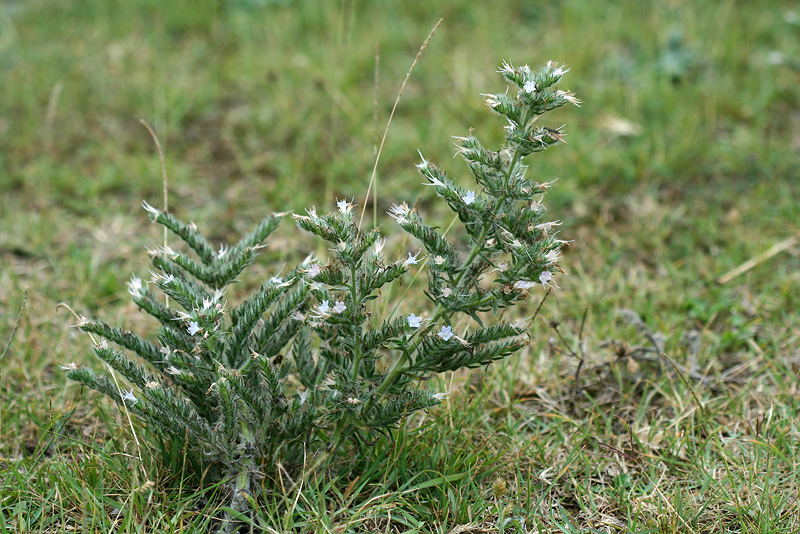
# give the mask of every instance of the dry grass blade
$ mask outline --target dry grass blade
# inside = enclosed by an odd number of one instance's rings
[[[19,310],[15,325],[10,336],[8,341],[3,351],[0,355],[0,362],[2,362],[9,350],[12,343],[14,339],[21,322],[27,302],[27,293],[28,291],[26,287],[22,303]]]
[[[366,199],[368,199],[372,189],[381,155],[388,133],[393,117],[403,93],[405,87],[413,70],[418,62],[431,39],[443,20],[441,17],[430,32],[420,48],[411,66],[408,71],[399,91],[390,114],[383,136],[380,143],[365,197],[365,201],[362,207],[362,212],[359,221],[359,228],[361,227],[366,209]]]
[[[754,257],[735,268],[729,271],[715,280],[718,284],[723,285],[735,278],[776,255],[800,243],[800,234],[795,235],[782,241],[774,245],[764,252]]]

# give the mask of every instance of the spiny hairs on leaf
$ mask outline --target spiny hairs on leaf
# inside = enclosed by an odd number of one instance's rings
[[[203,263],[207,265],[211,265],[215,259],[215,255],[211,246],[193,224],[186,224],[180,221],[171,214],[160,210],[143,201],[142,205],[147,212],[153,222],[160,224],[168,229],[175,235],[180,238],[195,251]]]
[[[279,225],[283,213],[276,213],[268,216],[258,223],[256,229],[244,237],[235,245],[231,247],[224,246],[216,253],[194,224],[183,223],[170,213],[162,211],[143,201],[143,206],[153,221],[164,226],[183,241],[196,253],[203,265],[197,263],[186,255],[169,249],[163,249],[158,253],[152,253],[154,265],[169,274],[187,272],[213,289],[221,289],[232,283],[235,279],[255,258],[259,249],[267,238]]]

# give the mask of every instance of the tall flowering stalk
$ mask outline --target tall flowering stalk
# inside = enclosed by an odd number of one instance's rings
[[[246,512],[264,473],[274,474],[278,461],[284,470],[300,469],[309,455],[326,468],[345,453],[361,447],[411,413],[438,405],[446,395],[419,387],[420,382],[439,372],[485,365],[514,353],[525,344],[526,322],[484,324],[488,313],[512,306],[538,287],[555,288],[563,242],[556,238],[557,221],[546,221],[541,196],[552,184],[528,178],[523,158],[563,141],[563,130],[537,125],[536,118],[567,103],[580,104],[572,94],[554,87],[567,70],[551,62],[537,71],[504,63],[499,71],[516,92],[485,95],[488,106],[507,119],[505,144],[496,151],[486,150],[474,136],[458,138],[458,148],[477,184],[470,190],[457,185],[438,167],[424,159],[417,167],[438,196],[457,214],[467,237],[466,245],[452,243],[403,202],[392,207],[389,215],[426,250],[406,252],[393,261],[387,260],[380,230],[359,231],[351,202],[340,200],[335,211],[321,216],[313,209],[293,216],[300,228],[327,241],[332,252],[324,265],[310,258],[282,278],[271,277],[237,307],[227,305],[226,290],[253,261],[282,216],[269,216],[237,244],[215,250],[195,227],[145,203],[150,218],[180,238],[188,252],[163,247],[150,253],[154,269],[149,283],[132,277],[128,289],[136,305],[160,324],[151,340],[96,320],[82,319],[79,328],[100,338],[93,353],[127,381],[125,387],[74,363],[64,367],[69,377],[106,395],[138,417],[162,438],[177,441],[206,464],[231,490],[230,510]],[[422,302],[408,316],[387,318],[375,326],[371,320],[380,289],[426,264],[430,313],[424,314]],[[177,307],[169,307],[156,298],[153,288],[165,293]],[[228,520],[223,530],[236,528]]]
[[[485,103],[506,120],[505,132],[506,142],[497,152],[485,148],[475,136],[457,137],[457,153],[466,161],[480,192],[460,188],[436,165],[424,159],[417,167],[438,196],[444,200],[462,223],[469,240],[469,251],[465,257],[433,227],[424,223],[418,212],[403,204],[393,206],[390,214],[401,227],[420,241],[428,253],[428,297],[435,305],[428,326],[417,333],[412,349],[403,353],[375,393],[382,395],[408,376],[482,365],[511,354],[522,347],[523,324],[499,324],[485,329],[479,314],[508,307],[527,296],[528,290],[540,283],[543,288],[554,288],[556,275],[563,272],[558,264],[565,241],[555,238],[560,221],[546,221],[542,197],[552,184],[528,178],[524,158],[535,152],[540,152],[564,140],[563,128],[552,128],[537,124],[538,117],[565,104],[581,104],[572,93],[554,87],[569,69],[551,62],[535,72],[527,66],[516,67],[504,62],[499,72],[515,89],[515,93],[485,94]],[[453,318],[460,314],[472,317],[480,328],[466,340],[443,340],[441,334],[451,335]]]
[[[294,215],[300,227],[330,242],[332,253],[327,265],[317,268],[309,281],[318,304],[310,326],[321,340],[320,359],[325,378],[308,383],[317,404],[326,404],[335,439],[347,434],[355,441],[363,441],[369,433],[382,431],[406,415],[441,402],[443,395],[418,388],[415,384],[438,372],[481,366],[510,355],[525,345],[525,322],[484,325],[481,315],[511,306],[540,284],[545,288],[555,287],[564,240],[556,239],[558,221],[546,221],[541,195],[553,184],[528,178],[523,158],[563,141],[563,130],[540,126],[534,121],[548,111],[569,103],[580,104],[571,93],[554,87],[568,70],[551,62],[537,71],[504,63],[499,73],[516,88],[516,95],[506,93],[486,95],[487,104],[506,119],[506,144],[496,151],[486,150],[474,136],[458,138],[458,153],[467,161],[478,190],[465,190],[450,180],[440,168],[424,159],[417,167],[438,196],[444,199],[463,224],[469,243],[465,254],[404,203],[394,205],[388,214],[405,230],[421,242],[427,254],[428,296],[434,309],[426,319],[415,314],[386,321],[375,331],[368,328],[369,306],[380,288],[403,275],[410,266],[420,264],[419,251],[386,265],[381,254],[383,243],[377,229],[361,234],[353,219],[352,205],[340,200],[338,212],[319,217],[314,209],[303,215]],[[474,331],[459,337],[453,330],[460,315],[473,319]],[[339,314],[329,306],[333,301],[342,304]],[[396,355],[393,362],[385,359],[392,353]]]

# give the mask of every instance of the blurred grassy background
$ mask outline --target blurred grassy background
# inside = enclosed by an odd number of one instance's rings
[[[551,59],[572,67],[562,84],[585,102],[583,107],[556,111],[548,120],[567,124],[568,144],[529,159],[531,176],[559,180],[546,202],[554,217],[565,221],[562,237],[577,240],[562,264],[571,275],[546,307],[546,317],[577,324],[586,308],[589,355],[600,362],[609,360],[608,339],[632,342],[636,335],[615,320],[619,308],[634,308],[653,329],[666,333],[668,348],[685,364],[689,358],[679,342],[687,332],[698,332],[704,345],[696,363],[709,374],[720,373],[755,358],[747,376],[759,385],[734,411],[778,404],[794,420],[792,377],[798,365],[799,260],[796,246],[721,287],[711,280],[798,231],[800,182],[800,8],[793,1],[533,2],[273,1],[265,0],[195,1],[7,0],[0,5],[0,328],[0,345],[8,340],[26,287],[30,302],[14,344],[2,365],[2,447],[10,457],[35,449],[50,406],[71,406],[77,395],[54,366],[71,360],[89,362],[88,341],[67,328],[74,321],[54,305],[65,300],[81,313],[99,315],[110,322],[137,323],[123,286],[131,273],[146,269],[143,247],[159,243],[159,231],[147,222],[140,201],[161,205],[160,168],[153,144],[139,118],[153,125],[165,148],[173,212],[196,223],[216,242],[239,235],[266,212],[331,206],[335,195],[363,202],[377,144],[403,77],[424,38],[440,16],[445,19],[413,73],[395,117],[379,167],[377,212],[381,221],[389,204],[424,194],[415,167],[418,148],[466,185],[465,166],[452,160],[452,137],[473,128],[486,145],[501,142],[502,126],[486,110],[480,94],[505,90],[500,76],[493,73],[502,60],[537,66]],[[315,249],[287,223],[271,248],[277,258]],[[548,352],[549,361],[537,372],[569,381],[575,363]],[[537,323],[531,354],[545,354],[548,329]],[[380,49],[377,124],[373,120],[375,45]],[[436,210],[426,195],[423,208]]]
[[[680,232],[675,254],[713,251],[722,246],[733,265],[753,252],[740,239],[745,231],[755,244],[783,236],[797,213],[793,187],[798,177],[798,15],[790,3],[770,2],[771,9],[732,2],[551,2],[540,6],[525,2],[501,2],[490,7],[468,2],[287,2],[248,0],[224,2],[5,2],[0,13],[0,65],[4,89],[0,97],[0,240],[7,263],[97,254],[95,230],[140,232],[139,200],[160,200],[160,173],[152,142],[138,119],[152,123],[165,147],[174,210],[223,236],[266,211],[329,205],[334,196],[363,197],[373,161],[377,128],[381,133],[403,76],[421,41],[440,15],[445,21],[412,77],[391,130],[379,171],[379,213],[395,200],[419,194],[413,165],[421,148],[431,160],[446,162],[453,152],[450,137],[473,127],[483,139],[500,141],[501,129],[482,104],[479,93],[502,91],[503,83],[492,72],[502,59],[535,65],[554,58],[574,68],[564,83],[586,101],[584,108],[561,111],[555,120],[569,124],[569,145],[536,158],[532,170],[544,179],[562,178],[550,199],[557,214],[571,225],[590,224],[597,217],[627,220],[631,210],[647,209],[633,193],[649,195],[657,206],[681,206],[688,213],[658,224],[660,232]],[[381,46],[378,127],[372,119],[375,44]],[[122,284],[117,273],[107,281],[102,271],[89,291],[117,292]],[[67,270],[89,267],[79,260],[48,271],[47,280],[76,279]],[[455,164],[447,166],[455,177],[464,170]],[[109,241],[129,245],[133,235]],[[23,277],[15,289],[32,283]],[[696,224],[714,224],[714,232]]]

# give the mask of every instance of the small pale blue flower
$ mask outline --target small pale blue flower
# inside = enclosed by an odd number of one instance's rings
[[[523,87],[523,91],[529,94],[535,92],[536,90],[536,83],[531,80],[524,83]]]
[[[442,326],[441,330],[437,334],[442,340],[447,341],[453,337],[454,335],[451,326]]]
[[[418,253],[412,255],[411,251],[408,254],[408,258],[403,262],[407,265],[418,264],[418,260],[417,259],[419,255],[419,251]]]
[[[191,321],[187,327],[187,329],[190,335],[193,336],[202,329],[197,322],[193,321]]]

